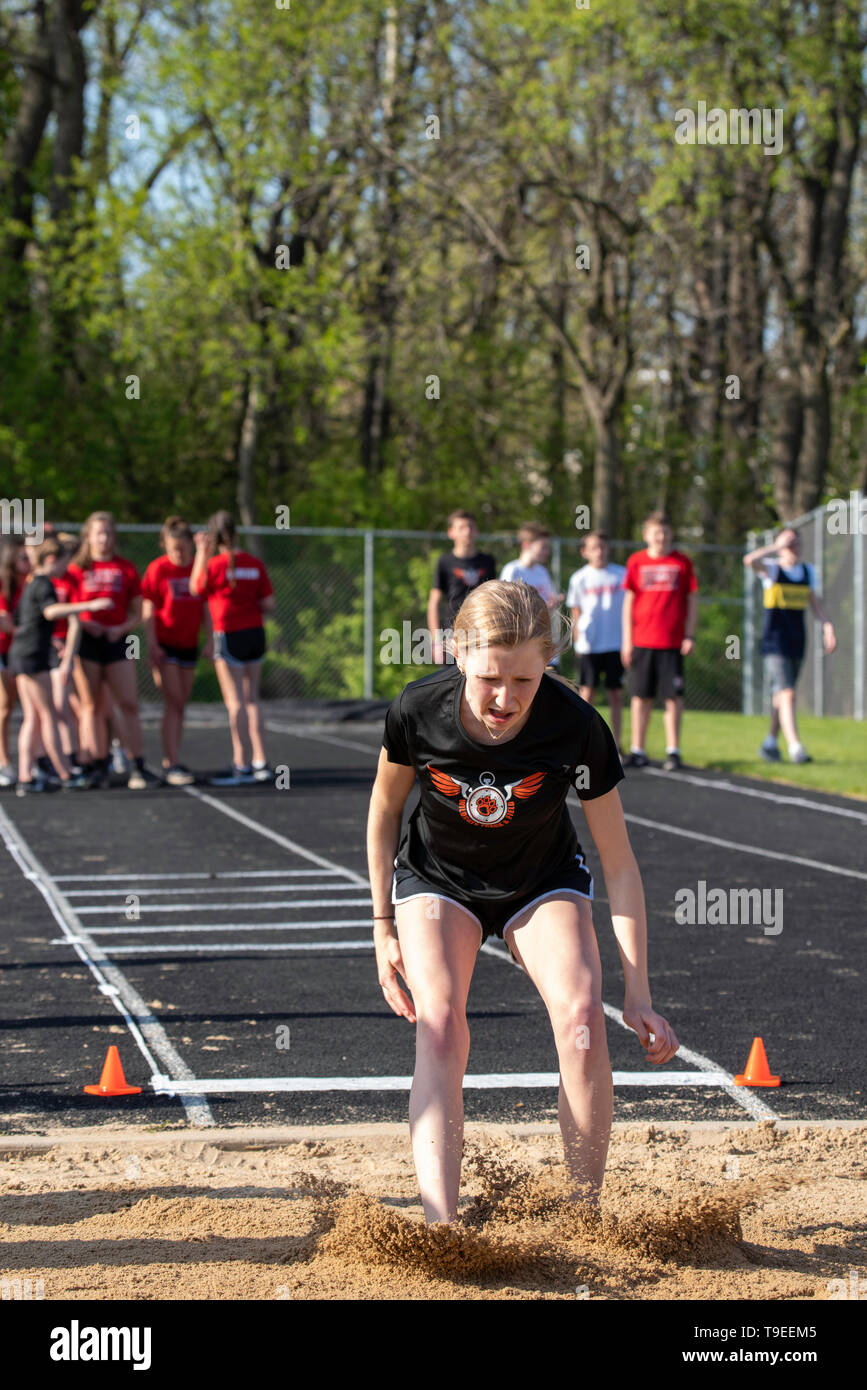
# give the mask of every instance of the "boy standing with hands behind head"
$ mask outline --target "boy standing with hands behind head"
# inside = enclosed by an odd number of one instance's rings
[[[622,655],[623,666],[631,671],[631,750],[624,767],[642,767],[648,765],[645,742],[654,700],[659,691],[665,700],[664,720],[666,737],[665,771],[673,771],[681,766],[679,738],[684,696],[683,658],[693,651],[698,611],[697,582],[690,559],[672,547],[672,530],[667,515],[656,511],[646,518],[642,530],[646,548],[629,556],[624,584]]]
[[[481,584],[496,577],[496,561],[491,554],[476,552],[477,523],[473,514],[464,510],[454,510],[448,517],[447,533],[453,544],[453,551],[443,553],[437,563],[433,587],[430,591],[427,610],[427,624],[433,640],[434,663],[443,664],[445,660],[441,630],[452,628],[455,617],[468,594]]]

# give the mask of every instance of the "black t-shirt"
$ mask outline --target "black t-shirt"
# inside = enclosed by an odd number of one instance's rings
[[[387,710],[383,742],[389,761],[415,767],[421,796],[401,840],[397,861],[435,885],[463,895],[498,902],[524,894],[553,874],[571,866],[580,846],[565,799],[572,785],[582,800],[594,799],[610,791],[624,776],[613,735],[599,713],[581,698],[573,683],[545,671],[528,719],[517,735],[499,746],[480,744],[465,731],[459,713],[466,678],[455,665],[408,684]]]
[[[433,587],[444,593],[443,616],[446,627],[451,627],[462,604],[470,592],[483,583],[496,577],[496,563],[492,554],[480,553],[467,557],[458,557],[450,552],[442,554],[437,563]]]
[[[48,670],[50,665],[51,641],[54,623],[43,618],[43,610],[49,605],[59,602],[52,580],[47,575],[36,575],[25,585],[15,611],[16,632],[9,653],[9,663],[12,668],[19,662],[25,662],[34,669]]]

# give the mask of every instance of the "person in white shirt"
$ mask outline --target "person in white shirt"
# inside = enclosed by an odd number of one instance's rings
[[[611,714],[612,732],[619,747],[621,730],[623,667],[620,654],[625,567],[609,563],[609,540],[603,532],[592,531],[585,538],[580,549],[587,563],[570,577],[566,604],[571,610],[575,633],[574,648],[579,664],[579,689],[581,697],[592,705],[600,676],[604,675]]]
[[[545,528],[534,522],[527,522],[518,529],[517,536],[520,547],[520,557],[505,564],[500,575],[500,580],[506,582],[523,581],[538,591],[550,610],[554,609],[564,600],[564,594],[556,592],[547,565],[550,555],[550,534]],[[559,657],[555,656],[549,664],[559,670]]]

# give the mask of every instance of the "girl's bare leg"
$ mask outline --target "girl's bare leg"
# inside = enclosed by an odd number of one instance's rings
[[[35,720],[40,731],[44,748],[61,780],[67,780],[70,774],[68,761],[63,754],[52,695],[50,673],[46,672],[38,676],[22,675],[19,679],[26,694],[26,698],[34,713]]]
[[[12,710],[16,699],[16,680],[14,675],[6,669],[0,672],[0,766],[8,766],[10,762],[10,748],[9,735]]]
[[[218,659],[214,662],[221,691],[229,718],[234,763],[238,767],[248,766],[249,762],[247,755],[248,729],[246,708],[243,697],[243,668],[232,666],[223,659]]]
[[[601,995],[601,963],[592,921],[590,901],[566,893],[527,910],[505,934],[514,955],[536,985],[549,1013],[560,1063],[559,1116],[566,1165],[577,1195],[595,1206],[603,1183],[613,1112],[613,1088]]]
[[[100,663],[78,658],[74,667],[76,687],[80,704],[80,729],[82,757],[91,765],[107,755],[107,732],[102,712],[102,687],[104,667]]]
[[[259,692],[262,664],[259,662],[246,665],[243,669],[243,695],[247,718],[253,761],[266,762],[262,732],[261,711],[259,703]]]
[[[426,1221],[452,1221],[457,1217],[464,1125],[462,1082],[467,1063],[470,1040],[466,1017],[466,1003],[472,974],[480,944],[480,925],[457,905],[424,896],[396,906],[396,925],[408,984],[416,1013],[416,1060],[409,1106],[411,1142]]]
[[[27,783],[32,782],[31,770],[34,762],[38,719],[36,711],[31,702],[26,684],[27,677],[17,677],[17,689],[22,709],[22,720],[18,737],[18,782]]]
[[[136,665],[134,661],[125,658],[105,665],[105,680],[120,711],[123,727],[126,737],[125,748],[133,758],[140,757],[143,751],[143,741],[138,709],[138,699]]]
[[[178,763],[180,741],[182,736],[185,707],[190,697],[195,673],[194,669],[187,669],[167,662],[162,669],[162,691],[164,703],[162,725],[163,765],[166,769],[173,767]]]

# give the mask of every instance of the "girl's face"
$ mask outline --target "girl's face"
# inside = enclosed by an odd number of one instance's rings
[[[111,525],[103,520],[93,522],[89,530],[89,542],[92,555],[97,558],[108,558],[112,556],[114,549],[114,534]]]
[[[192,562],[193,556],[193,546],[183,537],[167,536],[165,542],[165,552],[171,563],[179,567],[183,567]]]
[[[528,712],[539,686],[547,663],[539,641],[532,640],[513,648],[481,646],[468,654],[460,665],[466,677],[465,696],[471,711],[490,732],[498,736],[515,727]]]

